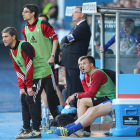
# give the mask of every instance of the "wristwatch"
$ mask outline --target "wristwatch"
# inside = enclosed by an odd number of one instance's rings
[[[77,98],[77,94],[75,92],[74,97],[75,101]]]
[[[51,57],[55,57],[55,55],[51,55]]]

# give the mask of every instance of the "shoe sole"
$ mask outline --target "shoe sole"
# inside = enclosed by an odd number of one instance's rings
[[[84,135],[80,136],[78,134],[74,133],[72,133],[78,137],[84,137]]]
[[[14,139],[25,139],[38,138],[42,138],[41,134],[37,136],[28,137],[24,137],[16,138]]]

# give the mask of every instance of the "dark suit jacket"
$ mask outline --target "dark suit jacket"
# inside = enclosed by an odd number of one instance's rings
[[[62,65],[67,68],[78,68],[78,61],[79,57],[84,56],[82,55],[87,55],[88,48],[90,40],[91,34],[90,28],[86,20],[82,22],[71,30],[70,33],[62,39],[61,44],[64,45],[66,43],[72,43],[69,45],[65,45],[65,46],[62,53],[61,64]],[[71,36],[72,33],[72,42],[68,42],[70,41],[68,38],[69,35]]]

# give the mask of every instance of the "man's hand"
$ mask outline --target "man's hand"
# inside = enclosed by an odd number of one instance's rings
[[[100,46],[100,53],[103,53],[104,51],[104,50],[103,46]]]
[[[78,97],[78,93],[74,93],[73,95],[69,96],[67,100],[68,100],[69,103],[73,103],[75,99],[74,94],[77,94],[77,98]]]
[[[54,57],[50,57],[48,61],[46,61],[50,64],[55,62],[55,58]]]
[[[27,91],[29,96],[33,96],[35,93],[32,88],[27,88]]]
[[[24,90],[26,89],[20,89],[20,98],[22,95],[23,94],[27,95],[26,91]]]
[[[68,97],[68,101],[69,103],[73,103],[75,99],[74,100],[74,95],[72,95]]]
[[[80,79],[81,81],[85,79],[85,74],[83,74],[80,70]]]

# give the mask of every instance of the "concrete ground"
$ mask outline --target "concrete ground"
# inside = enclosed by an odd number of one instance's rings
[[[15,139],[15,135],[19,134],[20,133],[19,129],[20,130],[22,126],[22,119],[21,112],[11,112],[9,113],[0,113],[0,140],[13,140]],[[140,137],[117,137],[109,136],[111,137],[106,137],[104,134],[105,131],[92,131],[92,133],[91,137],[85,138],[87,137],[79,138],[74,135],[69,136],[71,137],[59,137],[55,134],[51,134],[43,133],[42,131],[42,138],[38,138],[37,140],[60,140],[58,139],[67,140],[65,139],[72,140],[139,140],[140,138]],[[33,139],[29,139],[27,140],[31,140]]]

